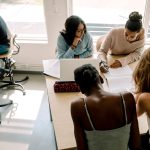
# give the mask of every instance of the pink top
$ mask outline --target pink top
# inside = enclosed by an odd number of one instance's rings
[[[121,63],[123,67],[124,66],[135,61],[139,59],[142,51],[144,48],[145,39],[140,40],[130,43],[126,40],[126,38],[124,34],[124,28],[114,28],[109,32],[105,38],[102,43],[99,51],[101,56],[102,54],[105,62],[106,60],[107,62],[107,54],[110,49],[110,53],[116,55],[123,55],[125,54],[126,56],[122,58],[118,59]]]

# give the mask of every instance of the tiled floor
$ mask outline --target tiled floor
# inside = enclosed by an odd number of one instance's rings
[[[10,89],[4,90],[0,90],[0,99],[9,99],[13,100],[13,102],[18,104],[17,110],[15,112],[14,117],[13,115],[11,119],[9,119],[9,115],[7,115],[6,119],[3,120],[1,125],[0,128],[0,149],[3,150],[52,150],[56,150],[55,144],[54,137],[53,129],[50,117],[48,100],[45,79],[43,75],[33,74],[34,75],[29,74],[29,78],[30,78],[27,82],[23,84],[26,90],[26,95],[23,95],[21,91],[19,90],[14,90]],[[26,75],[17,75],[17,79],[21,79]]]

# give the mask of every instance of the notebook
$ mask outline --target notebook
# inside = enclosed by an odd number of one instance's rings
[[[74,70],[80,66],[81,66],[85,64],[90,64],[94,66],[97,70],[99,73],[99,63],[98,59],[92,58],[84,58],[80,59],[60,59],[60,80],[63,81],[74,81]]]

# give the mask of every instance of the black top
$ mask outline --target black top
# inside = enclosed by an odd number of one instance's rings
[[[9,31],[7,26],[5,22],[1,16],[0,17],[0,45],[5,45],[10,46],[10,40],[8,36],[9,35]]]

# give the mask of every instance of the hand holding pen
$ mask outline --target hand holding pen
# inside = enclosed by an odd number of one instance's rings
[[[109,68],[106,62],[101,60],[99,64],[100,68],[100,70],[102,73],[106,73],[109,72]]]

